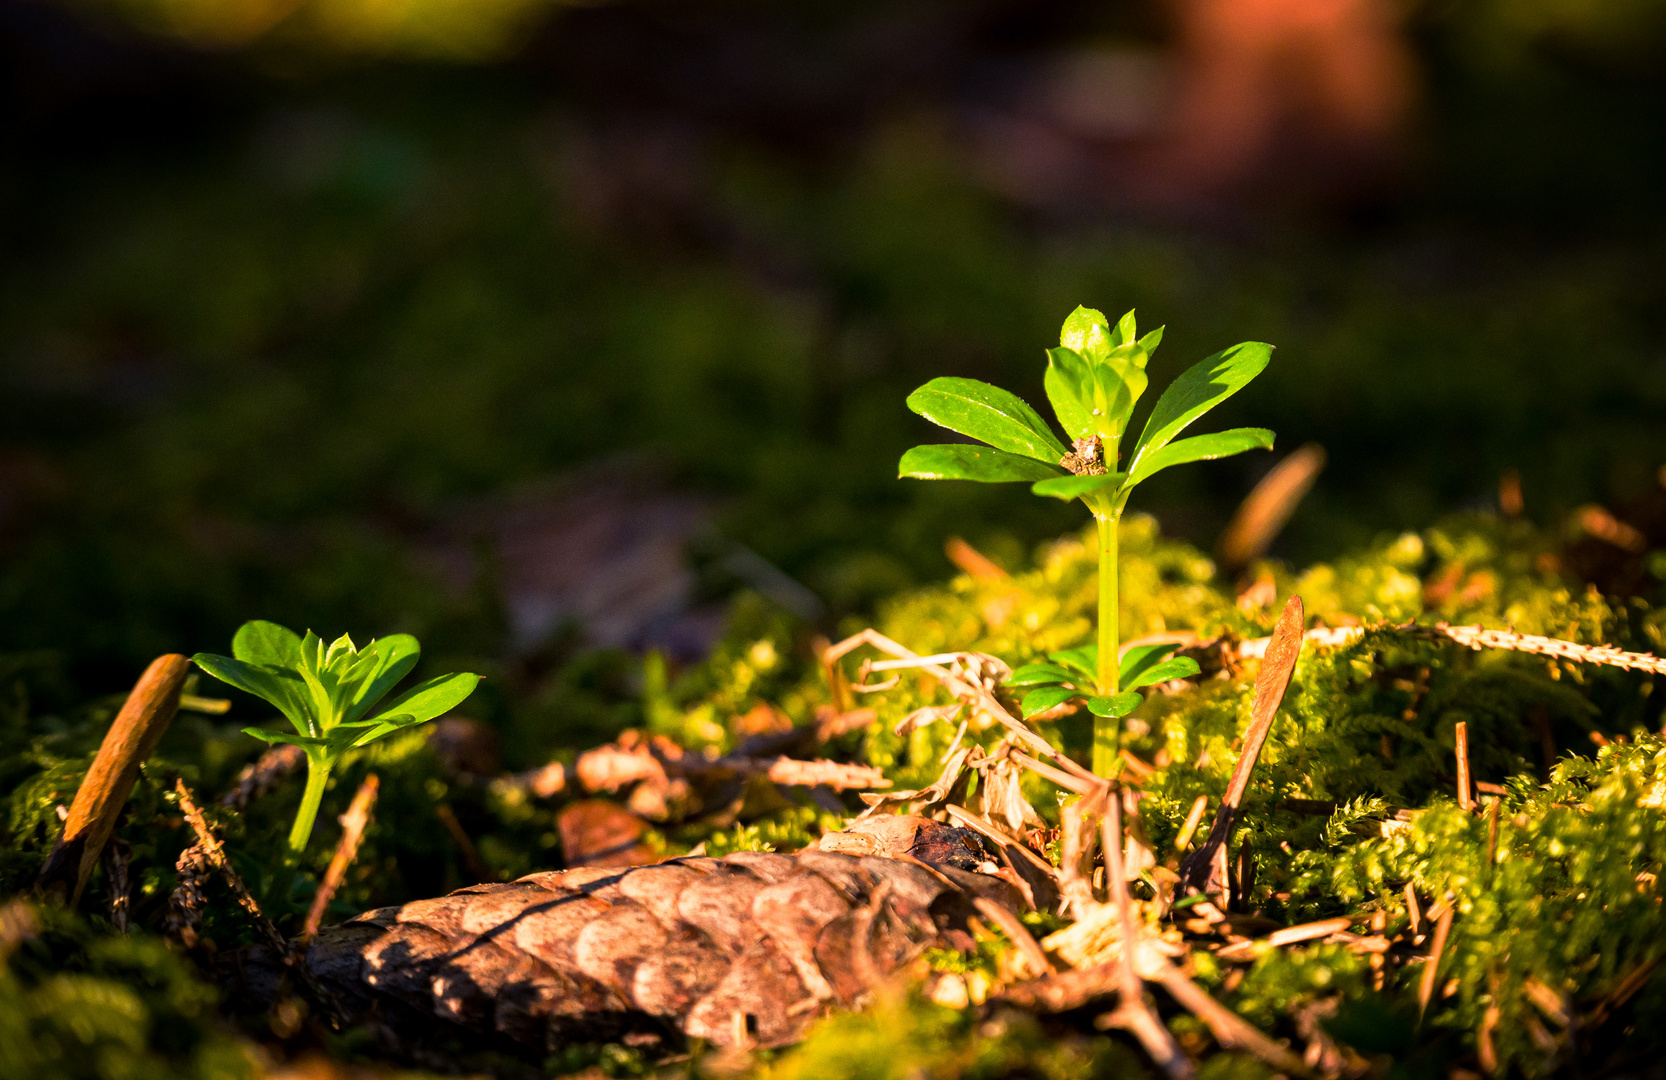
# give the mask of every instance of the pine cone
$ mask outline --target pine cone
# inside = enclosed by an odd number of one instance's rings
[[[974,834],[919,817],[900,835],[894,817],[876,848],[903,857],[810,850],[790,855],[742,851],[721,859],[698,857],[624,869],[588,868],[534,874],[511,883],[470,887],[440,898],[375,910],[322,931],[307,953],[308,966],[354,1012],[423,1022],[398,1024],[402,1035],[458,1034],[452,1023],[484,1035],[492,1032],[547,1052],[566,1041],[614,1038],[633,1031],[684,1035],[720,1045],[776,1046],[794,1042],[825,1008],[858,1006],[878,983],[928,947],[974,948],[967,926],[976,896],[1022,911],[1018,892],[1003,880],[962,868],[981,863]],[[261,964],[251,955],[242,968],[247,980]]]

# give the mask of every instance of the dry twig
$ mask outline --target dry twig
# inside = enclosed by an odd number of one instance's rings
[[[1193,1065],[1160,1020],[1143,992],[1143,983],[1135,965],[1141,943],[1124,872],[1122,853],[1122,809],[1120,791],[1110,787],[1104,792],[1108,802],[1107,812],[1101,823],[1108,884],[1117,906],[1122,930],[1122,946],[1120,950],[1121,1006],[1111,1014],[1110,1022],[1127,1030],[1139,1040],[1147,1052],[1172,1080],[1184,1080],[1196,1074]]]
[[[1405,625],[1349,626],[1310,630],[1303,637],[1314,645],[1333,647],[1353,644],[1369,630],[1390,630],[1430,639],[1445,639],[1478,651],[1489,648],[1509,650],[1573,661],[1666,675],[1666,659],[1649,654],[1629,652],[1607,645],[1585,645],[1560,639],[1485,628],[1477,625],[1455,626],[1439,622],[1432,626]],[[1263,655],[1271,638],[1246,640],[1237,647],[1236,655],[1242,659]]]
[[[985,898],[977,897],[972,901],[978,912],[1001,929],[1026,960],[1031,969],[1038,975],[1052,974],[1054,967],[1039,944],[1017,916],[1007,909]]]
[[[1432,999],[1438,978],[1438,971],[1453,919],[1454,911],[1449,899],[1443,904],[1435,926],[1426,965],[1420,979],[1418,997],[1420,1022]]]
[[[316,935],[329,903],[340,886],[347,870],[356,857],[364,833],[371,819],[371,810],[378,794],[379,778],[373,773],[368,775],[359,788],[346,813],[339,819],[344,831],[331,862],[318,888],[302,929],[301,939],[306,942]]]
[[[293,975],[309,1001],[339,1027],[344,1020],[339,1005],[308,968],[302,955],[291,947],[269,918],[265,915],[226,855],[222,845],[181,779],[176,781],[175,790],[181,810],[192,829],[206,862],[220,873],[266,944]]]
[[[1457,796],[1460,809],[1470,811],[1473,807],[1472,787],[1470,781],[1470,767],[1468,751],[1467,722],[1460,721],[1455,724],[1455,751],[1457,775]]]

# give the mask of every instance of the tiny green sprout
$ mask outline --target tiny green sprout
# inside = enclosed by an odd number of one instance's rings
[[[304,794],[287,842],[287,863],[294,867],[305,851],[332,768],[345,753],[442,715],[468,698],[480,680],[478,675],[461,673],[439,676],[417,685],[379,708],[378,704],[415,666],[421,653],[417,639],[405,633],[373,640],[360,650],[346,634],[327,646],[310,629],[304,638],[275,623],[256,620],[241,625],[232,642],[233,658],[199,652],[192,661],[209,675],[271,703],[293,726],[296,733],[250,727],[244,733],[270,744],[290,743],[302,747],[309,766]]]
[[[1194,660],[1169,657],[1174,645],[1134,647],[1118,660],[1117,528],[1133,488],[1169,466],[1272,448],[1274,433],[1262,428],[1241,428],[1176,440],[1182,430],[1253,380],[1269,364],[1271,345],[1247,342],[1207,357],[1174,380],[1159,398],[1125,461],[1119,450],[1136,404],[1147,386],[1146,362],[1161,340],[1162,328],[1138,338],[1132,310],[1113,327],[1101,312],[1079,306],[1064,322],[1058,348],[1049,350],[1044,387],[1057,419],[1071,441],[1068,448],[1030,405],[1010,392],[975,379],[936,377],[907,397],[908,407],[932,422],[985,444],[923,445],[905,452],[898,467],[902,477],[1000,482],[1029,481],[1034,494],[1083,501],[1098,522],[1099,582],[1097,644],[1049,655],[1049,662],[1027,665],[1014,672],[1008,684],[1028,690],[1021,705],[1026,718],[1082,695],[1095,718],[1093,768],[1107,776],[1118,759],[1120,719],[1140,704],[1139,688],[1198,673]]]

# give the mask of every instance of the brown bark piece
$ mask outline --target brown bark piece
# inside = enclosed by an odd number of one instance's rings
[[[760,929],[773,940],[780,952],[792,963],[805,987],[817,998],[834,997],[831,987],[818,968],[814,954],[815,943],[826,925],[850,910],[851,905],[823,878],[815,874],[801,874],[763,890],[753,900],[752,915]]]
[[[516,947],[555,968],[575,973],[579,972],[572,954],[572,945],[584,927],[611,909],[611,905],[582,893],[573,892],[556,896],[550,901],[522,913],[513,923],[512,936]]]
[[[1215,896],[1227,889],[1226,845],[1253,771],[1288,686],[1303,643],[1304,611],[1300,596],[1292,595],[1286,604],[1265,654],[1256,680],[1249,727],[1245,733],[1242,750],[1207,840],[1182,861],[1179,871],[1182,888],[1189,892],[1203,891]]]
[[[447,956],[443,964],[436,965],[429,987],[437,1014],[446,1019],[462,1022],[493,1021],[497,991],[520,969],[535,963],[524,956],[498,946],[489,940],[477,940]]]
[[[452,954],[458,945],[453,939],[418,923],[402,923],[369,946],[364,953],[364,981],[378,991],[391,995],[419,1008],[427,1008],[431,1002],[431,969],[439,959]]]
[[[673,924],[678,920],[678,899],[684,889],[702,879],[706,875],[689,867],[675,863],[663,863],[643,867],[624,877],[620,884],[620,893],[644,908],[662,923]]]
[[[792,962],[768,939],[757,942],[736,962],[716,989],[697,1004],[686,1019],[684,1029],[688,1035],[725,1046],[736,1044],[736,1028],[763,1047],[783,1045],[799,1038],[814,1014],[813,1009],[793,1008],[814,999],[799,978]]]
[[[401,923],[417,924],[452,939],[465,937],[462,920],[463,914],[471,898],[468,894],[453,893],[448,896],[414,902],[399,909],[395,919]]]
[[[1024,909],[1015,889],[1002,880],[944,865],[813,851],[792,856],[753,852],[612,871],[587,868],[531,875],[513,883],[477,886],[445,897],[376,911],[322,930],[308,953],[308,966],[361,1014],[383,999],[389,1017],[406,1016],[409,1038],[457,1039],[466,1028],[486,1035],[495,1032],[544,1051],[564,1039],[605,1040],[625,1030],[666,1024],[719,1045],[781,1045],[799,1037],[822,1001],[855,1003],[925,947],[972,948],[968,927],[975,897],[986,896],[1016,912]],[[245,956],[244,969],[270,961]],[[251,988],[262,979],[258,969],[246,977]]]
[[[88,878],[97,863],[137,779],[140,766],[151,755],[178,709],[180,692],[190,665],[183,655],[169,654],[155,659],[144,672],[112,724],[71,805],[62,834],[39,874],[37,889],[67,894],[71,908],[78,904]]]
[[[729,970],[730,958],[714,946],[710,938],[692,927],[682,927],[637,967],[631,983],[631,997],[643,1011],[655,1016],[674,1017],[683,1015],[701,998],[716,988]]]
[[[742,867],[724,867],[682,890],[678,898],[678,916],[681,921],[702,931],[721,952],[737,956],[755,943],[763,932],[750,917],[754,899],[768,884]]]
[[[652,861],[653,856],[637,842],[648,828],[646,822],[616,803],[601,799],[592,799],[574,803],[559,812],[557,820],[564,855],[568,866],[611,867],[638,865]]]
[[[648,912],[639,907],[622,905],[611,909],[588,923],[580,932],[572,947],[573,960],[583,973],[603,984],[622,991],[630,987],[637,967],[646,957],[666,944],[668,937],[665,927]]]
[[[867,856],[858,860],[861,868],[876,879],[887,881],[891,884],[893,895],[901,901],[921,910],[928,910],[943,893],[952,889],[952,884],[919,864],[896,859]]]
[[[874,980],[887,978],[935,938],[935,929],[923,912],[915,909],[903,913],[883,906],[878,912],[854,910],[836,919],[824,928],[814,949],[817,963],[841,1004],[850,1006],[875,989]]]
[[[725,858],[725,862],[743,867],[767,882],[772,884],[783,880],[799,870],[795,859],[790,856],[770,852],[742,851],[733,853]]]

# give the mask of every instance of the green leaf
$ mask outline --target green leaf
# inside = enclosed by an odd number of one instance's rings
[[[1079,677],[1059,665],[1040,663],[1033,663],[1022,666],[1014,671],[1003,684],[1010,687],[1035,686],[1071,682]]]
[[[1057,463],[1067,451],[1033,408],[1010,392],[980,381],[962,378],[942,377],[932,380],[909,395],[907,405],[915,412],[938,425],[979,440],[999,449],[1051,464]]]
[[[1027,719],[1038,713],[1043,712],[1071,699],[1078,696],[1077,691],[1063,687],[1049,686],[1032,690],[1022,698],[1021,709],[1023,717]]]
[[[1091,367],[1081,355],[1066,346],[1047,351],[1049,365],[1044,377],[1044,388],[1057,418],[1069,437],[1074,441],[1091,437],[1097,432],[1093,416],[1093,377]]]
[[[339,718],[332,703],[329,688],[323,680],[323,668],[324,646],[321,638],[309,629],[302,639],[300,647],[300,663],[297,670],[305,684],[307,709],[317,720],[318,733],[322,734],[334,726]]]
[[[1183,373],[1162,394],[1152,412],[1130,460],[1130,475],[1141,475],[1145,459],[1163,448],[1182,430],[1206,412],[1240,390],[1264,370],[1270,360],[1272,346],[1257,342],[1240,344],[1206,358]]]
[[[301,638],[292,631],[278,624],[262,620],[245,622],[235,633],[232,644],[233,657],[243,663],[261,665],[281,669],[294,669],[299,667]]]
[[[327,740],[272,730],[250,727],[242,729],[242,733],[250,736],[269,744],[290,744],[304,747],[313,746],[325,746]]]
[[[369,745],[397,732],[424,722],[410,715],[401,714],[386,717],[373,724],[369,730],[361,732],[355,735],[349,732],[344,741],[343,749],[354,749]]]
[[[1214,902],[1217,897],[1201,892],[1179,900],[1170,906],[1170,911],[1180,911],[1207,902]]]
[[[1112,696],[1095,696],[1087,699],[1087,707],[1093,715],[1104,718],[1119,718],[1131,712],[1143,702],[1142,696],[1136,692],[1128,691]]]
[[[1036,481],[1063,475],[1062,469],[997,449],[963,444],[932,444],[913,448],[905,453],[899,463],[899,476],[923,479],[958,479],[988,482]]]
[[[1130,681],[1123,684],[1123,688],[1130,690],[1199,674],[1200,668],[1196,661],[1189,657],[1179,657],[1148,667]]]
[[[1131,309],[1120,319],[1112,338],[1113,345],[1119,346],[1128,344],[1134,341],[1137,330],[1135,311]]]
[[[427,680],[392,701],[375,719],[387,723],[395,716],[407,714],[415,718],[411,723],[422,723],[441,715],[458,705],[470,695],[480,681],[480,676],[469,673],[456,673]]]
[[[1164,643],[1129,647],[1123,652],[1119,666],[1119,685],[1126,687],[1134,685],[1131,680],[1138,677],[1145,670],[1159,663],[1179,647],[1175,643]]]
[[[334,669],[341,665],[343,671],[355,661],[357,656],[357,649],[349,634],[344,633],[340,638],[330,644],[325,654],[322,667],[326,670]]]
[[[1097,678],[1097,664],[1098,650],[1096,644],[1088,644],[1073,649],[1054,652],[1049,654],[1049,659],[1067,668],[1085,675],[1090,680]]]
[[[1254,449],[1272,449],[1275,436],[1271,430],[1260,428],[1237,428],[1220,432],[1177,440],[1142,458],[1132,481],[1137,484],[1169,466],[1203,460],[1211,460],[1234,455]]]
[[[266,701],[275,707],[302,733],[314,733],[317,729],[308,702],[306,690],[291,673],[274,671],[235,659],[214,654],[198,653],[191,660],[204,671],[223,682]]]
[[[1094,369],[1095,387],[1094,407],[1099,433],[1106,444],[1119,439],[1126,430],[1134,407],[1148,385],[1149,380],[1144,368],[1146,356],[1134,346],[1122,346],[1110,352],[1105,363]]]
[[[1140,349],[1148,357],[1155,352],[1161,342],[1165,328],[1160,326],[1138,340],[1137,344]]]
[[[1071,350],[1086,360],[1093,361],[1102,359],[1104,353],[1121,342],[1113,341],[1106,316],[1098,310],[1078,306],[1066,319],[1061,328],[1059,343],[1061,347]]]
[[[346,716],[349,721],[358,721],[402,679],[414,668],[420,656],[420,646],[416,638],[408,634],[397,634],[372,641],[362,652],[372,659],[373,666],[357,685],[351,698]]]
[[[1034,483],[1031,488],[1033,494],[1067,500],[1084,496],[1108,487],[1114,487],[1127,478],[1125,473],[1107,473],[1096,475],[1075,475],[1052,478]]]

